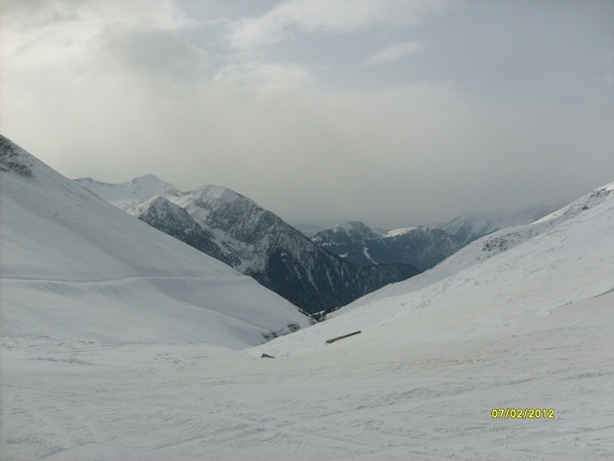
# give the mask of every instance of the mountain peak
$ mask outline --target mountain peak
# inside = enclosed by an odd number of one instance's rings
[[[137,177],[129,181],[117,184],[108,183],[86,178],[75,179],[74,181],[80,184],[104,199],[123,210],[128,211],[133,207],[155,196],[176,196],[182,193],[171,184],[164,181],[152,174]]]
[[[263,208],[261,206],[252,200],[230,189],[221,186],[213,185],[206,185],[190,193],[194,198],[202,202],[209,203],[214,203],[218,204],[231,203],[237,200],[241,200],[246,202],[259,208]]]
[[[147,174],[145,175],[134,178],[131,182],[138,185],[151,184],[165,185],[169,184],[153,174]]]
[[[380,240],[382,236],[364,223],[357,221],[352,221],[335,224],[332,228],[321,231],[315,234],[312,238],[314,242],[321,244],[326,242],[330,243],[335,242],[339,242],[348,238],[354,239],[358,239],[362,241],[371,240]]]
[[[543,217],[535,222],[535,224],[542,223],[559,219],[564,218],[568,219],[574,217],[582,212],[590,209],[608,197],[614,194],[614,182],[613,182],[596,189],[590,193],[571,203]]]
[[[368,228],[364,223],[357,221],[349,221],[351,222],[347,222],[339,223],[333,226],[333,231],[338,231],[340,230],[351,231],[349,230]]]
[[[339,233],[344,234],[355,236],[360,236],[366,239],[377,239],[381,237],[381,235],[362,222],[356,221],[351,221],[335,224],[330,231],[335,234]]]

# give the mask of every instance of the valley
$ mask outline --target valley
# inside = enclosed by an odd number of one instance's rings
[[[141,460],[164,459],[191,460],[345,460],[458,459],[462,460],[611,459],[614,455],[614,366],[611,359],[614,353],[614,183],[608,184],[535,221],[501,229],[474,240],[423,273],[372,291],[330,314],[325,321],[314,324],[295,305],[218,260],[154,228],[56,172],[5,138],[0,138],[0,166],[2,177],[2,306],[0,458],[8,460]],[[156,199],[149,218],[173,216],[184,224],[185,235],[201,233],[181,210]],[[493,409],[553,409],[554,418],[493,418]],[[241,198],[230,196],[258,216],[255,223],[278,225],[277,219]],[[204,238],[229,256],[216,231],[202,228]],[[246,227],[229,214],[226,218],[236,236]],[[358,331],[362,332],[330,344],[327,340]],[[201,220],[215,213],[200,207]],[[297,240],[318,247],[296,231]],[[377,251],[366,251],[375,260]]]

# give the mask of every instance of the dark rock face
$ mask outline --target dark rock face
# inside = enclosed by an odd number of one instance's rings
[[[269,254],[265,271],[250,274],[263,285],[298,305],[311,312],[328,311],[347,304],[358,298],[389,284],[407,279],[421,272],[412,266],[404,264],[361,266],[352,264],[322,250],[314,250],[308,247],[301,251],[302,257],[278,247]]]
[[[312,240],[327,250],[349,261],[359,265],[366,265],[400,263],[397,257],[391,251],[382,235],[360,222],[353,222],[341,224],[329,229],[319,232],[313,236]]]
[[[389,247],[396,256],[398,261],[414,265],[423,271],[433,267],[462,248],[464,246],[460,240],[456,236],[452,235],[441,229],[430,229],[418,228],[401,235],[386,238]]]
[[[231,265],[254,278],[261,284],[291,301],[308,312],[315,312],[337,308],[390,283],[401,281],[418,274],[419,270],[411,266],[403,264],[365,268],[342,259],[318,246],[303,234],[274,214],[241,195],[233,193],[234,197],[227,194],[224,200],[200,198],[195,204],[199,209],[206,210],[203,226],[217,234],[229,236],[227,240],[218,243],[226,252],[241,261],[237,264],[235,260]]]
[[[32,166],[27,159],[27,155],[22,155],[23,150],[4,136],[0,135],[0,171],[12,172],[25,177],[32,177],[33,175]]]
[[[211,232],[204,229],[195,222],[189,215],[186,210],[170,202],[166,199],[159,196],[140,207],[136,216],[143,221],[155,228],[184,242],[193,247],[229,265],[239,262],[230,255],[226,256],[215,242],[215,239]]]
[[[313,241],[330,252],[358,265],[389,264],[399,263],[412,265],[422,271],[430,269],[468,244],[477,239],[506,227],[531,223],[561,208],[565,204],[559,203],[552,206],[540,204],[513,210],[463,214],[445,223],[391,231],[384,235],[359,222],[350,222],[337,225],[332,228],[317,233],[312,237]]]
[[[429,269],[457,251],[463,246],[458,238],[441,229],[415,228],[400,232],[383,235],[374,231],[364,224],[359,222],[351,222],[336,226],[330,229],[317,233],[312,240],[327,250],[349,261],[362,266],[370,266],[376,264],[407,264],[415,267],[422,271]]]

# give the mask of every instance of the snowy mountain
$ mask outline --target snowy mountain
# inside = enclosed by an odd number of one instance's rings
[[[513,257],[508,252],[518,246],[530,250],[543,239],[547,239],[550,246],[556,246],[557,240],[561,247],[552,256],[548,254],[551,250],[535,249],[536,262],[528,266],[538,266],[540,273],[555,269],[554,264],[548,266],[547,261],[552,257],[556,258],[559,252],[569,259],[577,258],[582,259],[582,248],[587,247],[596,254],[592,257],[599,255],[599,242],[603,241],[603,258],[597,258],[602,262],[611,261],[614,257],[608,253],[614,241],[610,242],[608,231],[614,229],[614,223],[609,222],[614,218],[614,183],[611,183],[530,224],[509,227],[485,236],[466,246],[432,269],[409,281],[398,283],[374,292],[343,308],[349,310],[373,300],[418,291],[467,270],[477,267],[495,257]],[[580,227],[576,221],[583,222],[586,232],[586,241],[579,242],[575,247],[566,236],[560,234],[569,227]],[[594,243],[589,243],[593,230],[591,223],[600,232],[599,239]],[[581,234],[575,236],[576,240],[583,238]],[[530,259],[529,250],[524,257]],[[593,212],[586,213],[594,208]]]
[[[391,231],[384,235],[372,229],[360,222],[352,222],[339,224],[330,229],[319,232],[312,237],[313,241],[329,251],[349,261],[363,266],[377,264],[393,264],[398,263],[411,265],[423,271],[431,268],[462,247],[458,239],[454,236],[441,229],[433,228],[408,228]]]
[[[329,251],[347,260],[360,265],[370,265],[384,263],[388,263],[388,249],[381,235],[362,223],[354,221],[354,222],[337,224],[333,228],[320,231],[313,236],[312,240]]]
[[[216,244],[214,235],[210,232],[204,229],[188,214],[186,210],[172,203],[163,197],[157,195],[149,200],[141,204],[134,206],[134,215],[151,226],[186,243],[191,246],[229,265],[238,260],[230,255],[224,254],[223,250]]]
[[[561,208],[565,204],[559,203],[552,206],[541,204],[534,205],[513,210],[501,210],[492,212],[472,213],[465,213],[445,223],[430,227],[441,228],[450,234],[454,235],[465,245],[479,238],[499,230],[512,226],[532,223],[545,216]]]
[[[149,175],[121,184],[114,185],[87,179],[74,180],[109,202],[159,229],[223,261],[309,312],[318,312],[339,307],[390,283],[404,280],[417,274],[419,270],[409,264],[388,264],[375,267],[362,267],[337,257],[315,244],[302,233],[250,199],[229,189],[211,185],[189,192],[182,192],[154,176]],[[165,211],[171,207],[167,202],[181,208],[185,214],[173,207],[173,213]],[[155,210],[150,209],[155,203]],[[194,224],[202,230],[195,229]]]
[[[389,231],[384,237],[385,242],[393,255],[397,255],[397,261],[412,264],[424,271],[435,266],[459,250],[463,245],[456,236],[449,233],[442,229],[433,229],[426,227],[421,227],[416,229]]]
[[[309,325],[309,321],[290,303],[216,260],[158,231],[114,207],[74,182],[62,176],[5,138],[0,136],[0,168],[2,175],[2,334],[11,337],[24,335],[66,340],[98,341],[103,343],[166,342],[201,342],[240,348],[264,342],[266,337]],[[187,233],[203,242],[210,237],[197,228],[177,207],[159,198],[145,204],[142,212],[152,220],[176,220]]]
[[[319,421],[337,429],[334,436],[356,450],[355,459],[392,458],[411,452],[418,459],[611,459],[614,455],[614,378],[614,309],[614,183],[610,183],[537,222],[500,231],[473,242],[436,267],[416,277],[376,291],[335,312],[330,320],[252,350],[254,357],[264,351],[288,362],[314,363],[317,356],[324,368],[341,357],[350,364],[357,381],[373,375],[371,382],[352,392],[344,388],[344,403],[327,409],[347,408],[343,414],[329,420],[322,412]],[[325,340],[358,331],[362,333],[330,345]],[[338,381],[327,375],[329,386],[343,382],[342,369]],[[373,452],[359,446],[358,440],[370,446]]]
[[[0,459],[124,460],[173,459],[255,460],[287,459],[386,460],[608,460],[614,457],[614,237],[614,182],[535,223],[501,231],[477,240],[434,268],[418,276],[376,291],[335,312],[329,320],[242,352],[229,351],[207,345],[164,342],[165,337],[152,344],[116,344],[80,341],[54,341],[39,335],[3,338],[2,357]],[[29,307],[21,318],[22,327],[38,322],[39,312]],[[88,315],[97,316],[97,311],[90,310],[67,327],[78,331]],[[27,175],[30,165],[23,163],[17,167]],[[329,344],[326,340],[361,332]],[[3,321],[15,315],[13,310],[3,314]],[[277,358],[261,358],[263,353]]]
[[[432,268],[472,241],[507,227],[531,223],[560,208],[561,204],[551,207],[541,204],[515,210],[478,213],[467,213],[459,216],[446,223],[392,230],[382,235],[379,230],[374,230],[359,221],[339,224],[330,229],[323,230],[313,235],[312,240],[329,251],[351,262],[361,265],[402,263],[414,266],[422,271]]]

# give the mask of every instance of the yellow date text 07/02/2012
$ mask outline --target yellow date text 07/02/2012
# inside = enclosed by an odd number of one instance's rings
[[[555,419],[555,409],[514,408],[496,408],[491,411],[491,415],[493,419],[499,418],[500,419]]]

